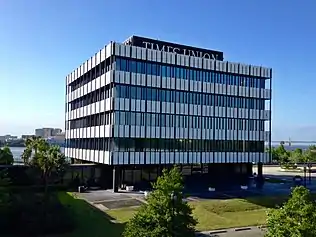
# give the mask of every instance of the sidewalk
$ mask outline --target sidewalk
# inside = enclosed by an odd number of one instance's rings
[[[196,233],[196,236],[200,237],[207,236],[219,237],[222,236],[228,236],[232,237],[243,236],[262,237],[264,236],[265,232],[265,227],[263,226],[250,226],[248,227],[240,227],[225,229],[216,230],[199,232]]]

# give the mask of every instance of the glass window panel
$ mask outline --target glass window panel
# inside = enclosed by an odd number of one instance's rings
[[[121,125],[125,125],[125,112],[120,112],[119,117],[120,121],[119,124]]]
[[[152,64],[150,63],[146,63],[147,65],[147,74],[151,75],[152,73]]]
[[[131,89],[131,99],[137,99],[137,91],[136,87],[133,86],[129,89]]]
[[[141,124],[141,113],[136,113],[136,125],[140,126]]]
[[[167,75],[167,66],[162,66],[162,70],[161,68],[162,71],[161,76],[166,77]]]
[[[136,61],[132,60],[131,63],[131,72],[137,72],[137,65]]]

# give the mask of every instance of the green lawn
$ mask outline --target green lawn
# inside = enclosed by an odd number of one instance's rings
[[[250,203],[241,200],[235,199],[230,200],[210,200],[198,202],[193,202],[189,204],[194,208],[193,213],[194,217],[198,220],[197,230],[201,231],[208,230],[225,228],[241,226],[247,226],[264,224],[266,217],[266,212],[267,208]],[[107,214],[121,223],[125,223],[127,221],[132,217],[136,210],[128,208],[112,210],[106,212]]]
[[[258,225],[265,224],[266,218],[266,211],[270,208],[280,205],[287,199],[283,196],[279,196],[277,197],[255,197],[247,199],[210,200],[190,202],[190,204],[193,208],[193,214],[198,221],[197,230],[201,231],[208,230],[225,228]],[[125,208],[123,209],[119,209],[106,211],[107,214],[121,223],[124,223],[132,217],[136,210],[135,208]]]
[[[252,203],[244,200],[238,199],[231,199],[229,200],[208,200],[197,202],[193,202],[189,204],[194,208],[193,213],[197,220],[198,220],[197,229],[201,231],[215,229],[228,228],[233,227],[244,226],[259,225],[265,223],[267,207]]]
[[[208,200],[189,202],[194,209],[193,214],[198,220],[197,230],[201,231],[206,230],[243,226],[247,226],[265,224],[267,210],[274,207],[284,202],[287,199],[284,197],[255,197],[247,199]],[[83,200],[77,198],[68,193],[61,193],[58,194],[61,201],[64,205],[70,206],[76,219],[78,228],[71,233],[57,236],[60,237],[79,237],[87,236],[91,237],[108,236],[114,237],[121,236],[125,223],[133,216],[137,208],[125,208],[105,211],[105,213],[93,207]],[[115,220],[116,223],[112,223],[110,219]]]
[[[77,228],[73,232],[61,235],[51,237],[98,237],[107,236],[116,237],[120,236],[124,228],[124,223],[113,223],[109,220],[112,218],[105,213],[95,208],[84,200],[78,199],[70,193],[60,192],[58,195],[61,202],[65,205],[69,206],[71,209],[76,222],[77,222]]]

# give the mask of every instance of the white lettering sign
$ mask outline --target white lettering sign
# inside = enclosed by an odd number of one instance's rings
[[[175,47],[156,44],[149,42],[143,41],[143,43],[145,46],[145,48],[155,50],[161,51],[174,53],[181,54],[189,56],[199,57],[204,58],[216,60],[217,59],[217,55],[216,54],[212,54],[206,53],[200,51],[196,51],[188,49],[182,49]]]

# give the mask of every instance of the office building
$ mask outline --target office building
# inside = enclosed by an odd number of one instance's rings
[[[199,48],[134,36],[122,43],[111,42],[69,74],[66,78],[66,147],[65,152],[68,157],[78,160],[103,164],[103,177],[106,187],[113,187],[116,191],[122,184],[138,186],[145,185],[157,178],[163,168],[168,168],[178,164],[188,186],[221,186],[225,184],[243,182],[252,172],[252,163],[259,164],[259,176],[262,172],[262,163],[270,162],[270,157],[265,151],[265,145],[271,146],[271,87],[272,69],[263,67],[224,61],[223,52]]]
[[[19,137],[15,136],[14,136],[7,134],[9,135],[6,135],[0,136],[0,141],[4,142],[10,140],[15,140]]]
[[[48,138],[52,136],[55,136],[61,133],[62,131],[62,129],[58,128],[40,128],[35,130],[35,136],[44,138]]]
[[[36,135],[21,135],[21,139],[25,140],[31,138],[32,138]]]

